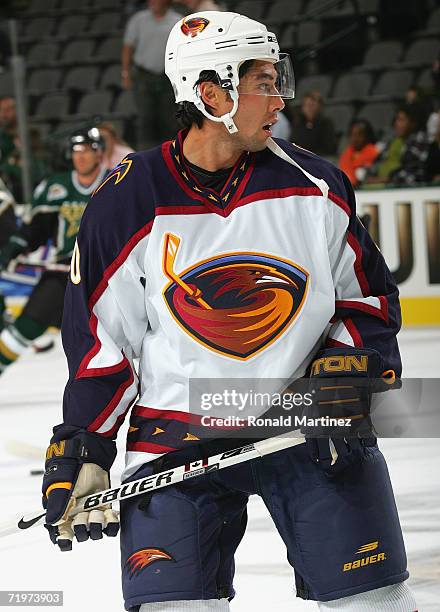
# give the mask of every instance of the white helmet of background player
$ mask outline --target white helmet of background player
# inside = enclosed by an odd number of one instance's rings
[[[177,103],[188,101],[194,103],[198,110],[211,121],[223,122],[230,133],[238,132],[233,119],[238,107],[239,68],[246,60],[262,60],[272,62],[277,72],[278,77],[276,85],[266,91],[240,91],[240,95],[250,94],[279,96],[285,98],[294,98],[294,78],[292,65],[289,55],[280,53],[276,36],[262,24],[245,16],[230,12],[207,11],[190,15],[179,21],[172,29],[168,39],[165,57],[165,71],[172,84]],[[215,117],[208,113],[200,96],[199,88],[196,84],[202,71],[213,70],[217,73],[220,86],[229,92],[233,103],[231,111],[221,117]]]

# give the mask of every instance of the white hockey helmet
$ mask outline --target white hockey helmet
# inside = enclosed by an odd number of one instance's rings
[[[169,35],[165,56],[165,71],[171,82],[177,103],[186,101],[193,102],[203,115],[212,121],[223,122],[230,133],[238,132],[232,117],[237,112],[238,101],[239,68],[246,60],[264,60],[272,62],[278,74],[276,86],[269,89],[242,93],[250,93],[262,95],[272,95],[290,98],[294,98],[294,80],[292,64],[288,55],[280,53],[276,36],[262,24],[245,16],[233,12],[205,11],[188,16],[176,23]],[[221,117],[215,117],[208,113],[200,96],[199,88],[195,87],[201,72],[212,69],[219,76],[219,85],[229,91],[233,104],[232,111]]]

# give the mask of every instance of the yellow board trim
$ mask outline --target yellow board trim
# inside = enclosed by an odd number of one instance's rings
[[[401,297],[402,318],[404,326],[414,326],[421,325],[425,326],[440,325],[440,296],[429,296],[427,297]]]
[[[54,483],[49,486],[46,491],[46,497],[48,497],[51,491],[55,489],[64,489],[69,490],[73,487],[71,482],[57,482],[59,483]]]

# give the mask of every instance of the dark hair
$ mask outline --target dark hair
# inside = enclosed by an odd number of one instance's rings
[[[422,97],[424,92],[422,88],[416,84],[412,84],[407,88],[405,93],[407,93],[410,91],[414,91],[417,95],[418,98]]]
[[[365,134],[368,144],[375,143],[376,141],[374,130],[371,124],[368,120],[360,118],[355,118],[357,119],[352,120],[349,127],[349,135],[352,129],[355,125],[358,125],[364,129]]]
[[[305,92],[302,98],[302,100],[309,99],[311,99],[318,103],[321,106],[323,106],[324,102],[322,94],[317,90],[310,90],[306,92]]]
[[[197,108],[193,102],[185,101],[179,104],[176,113],[176,119],[183,128],[191,128],[194,124],[199,128],[201,128],[206,118]],[[219,85],[219,75],[213,70],[205,70],[200,72],[199,78],[195,83],[194,88],[204,82],[212,82]],[[247,60],[239,67],[239,80],[249,71],[254,61],[255,60]],[[210,112],[209,106],[206,111]]]
[[[414,104],[404,104],[397,108],[393,121],[393,124],[396,118],[399,113],[404,113],[408,118],[410,122],[414,124],[416,130],[420,130],[422,122],[420,115],[419,107]]]

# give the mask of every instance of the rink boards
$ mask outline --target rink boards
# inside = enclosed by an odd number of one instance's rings
[[[368,214],[370,218],[369,231],[381,250],[398,284],[401,298],[403,321],[405,326],[420,325],[440,325],[440,189],[432,187],[426,188],[392,189],[357,192],[358,212],[360,216]]]

